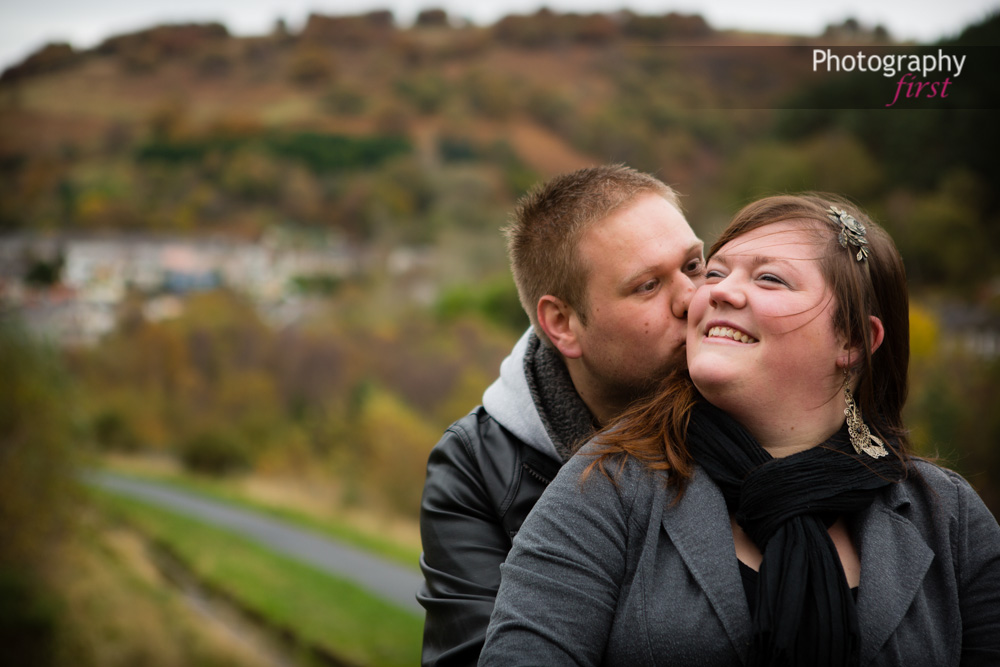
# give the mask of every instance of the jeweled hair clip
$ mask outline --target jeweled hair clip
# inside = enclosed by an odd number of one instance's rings
[[[841,230],[838,237],[841,245],[853,253],[852,246],[858,249],[855,259],[860,262],[867,260],[869,252],[865,226],[845,211],[830,205],[828,216],[833,222],[841,225]]]

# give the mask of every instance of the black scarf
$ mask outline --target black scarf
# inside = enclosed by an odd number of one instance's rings
[[[838,516],[866,509],[880,489],[903,478],[903,464],[893,455],[878,460],[854,452],[845,427],[823,444],[787,457],[773,459],[740,424],[712,405],[702,402],[695,406],[688,431],[688,447],[695,460],[719,486],[735,519],[764,555],[758,579],[756,608],[752,610],[753,637],[747,665],[777,667],[806,665],[822,667],[857,666],[859,658],[859,634],[856,608],[839,557],[826,528]]]

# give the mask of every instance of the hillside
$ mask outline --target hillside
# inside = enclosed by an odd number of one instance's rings
[[[691,44],[723,46],[776,43],[774,37],[715,34],[702,23],[698,29],[671,29],[666,16],[663,37],[636,35],[606,17],[608,34],[581,33],[532,38],[535,31],[544,34],[567,17],[524,16],[521,22],[506,19],[491,28],[420,26],[404,30],[385,25],[381,14],[352,17],[313,16],[299,36],[277,32],[267,37],[235,38],[218,24],[162,26],[129,35],[112,37],[91,51],[77,52],[67,45],[50,45],[4,73],[1,81],[4,121],[3,154],[67,148],[96,149],[106,144],[107,135],[123,125],[140,132],[158,113],[180,109],[188,131],[203,131],[232,122],[248,124],[243,129],[283,127],[342,133],[403,132],[412,135],[430,119],[438,126],[461,118],[479,139],[496,137],[503,126],[531,122],[558,127],[558,110],[573,116],[591,116],[604,108],[619,88],[618,75],[639,65],[656,66],[661,46]],[[677,91],[678,100],[711,91],[697,89],[713,82],[691,80]]]
[[[0,213],[0,229],[92,229],[215,230],[254,234],[278,219],[341,227],[352,233],[370,233],[371,221],[358,220],[358,207],[366,209],[372,184],[359,185],[361,201],[346,202],[334,182],[382,167],[390,155],[374,157],[366,163],[310,160],[300,147],[317,135],[359,138],[396,137],[405,141],[401,149],[425,176],[460,162],[494,192],[485,206],[501,212],[535,179],[598,162],[620,160],[657,173],[693,193],[718,176],[720,162],[767,126],[768,112],[734,112],[733,101],[766,108],[799,85],[806,64],[744,47],[807,44],[800,38],[715,32],[698,16],[560,15],[542,11],[532,16],[510,16],[489,27],[450,27],[445,16],[429,12],[412,28],[398,29],[384,12],[344,17],[312,16],[300,34],[289,34],[279,25],[272,35],[238,39],[216,24],[163,26],[109,38],[93,50],[78,52],[68,45],[49,45],[0,78]],[[153,171],[165,166],[184,183],[154,183]],[[857,27],[847,38],[870,42],[872,35]],[[304,192],[311,206],[289,204]],[[413,215],[413,205],[389,215]]]

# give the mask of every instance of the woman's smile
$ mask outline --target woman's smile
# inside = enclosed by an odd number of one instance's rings
[[[714,340],[719,339],[728,341],[732,341],[743,344],[753,344],[758,342],[757,339],[743,330],[735,326],[727,324],[710,324],[706,334],[706,339]]]

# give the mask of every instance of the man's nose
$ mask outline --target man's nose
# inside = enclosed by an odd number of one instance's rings
[[[685,275],[676,282],[675,292],[671,301],[671,309],[674,316],[679,319],[685,319],[692,298],[697,287],[688,275]]]

